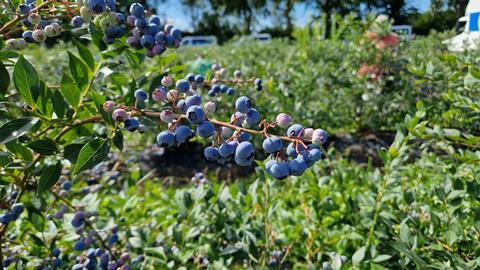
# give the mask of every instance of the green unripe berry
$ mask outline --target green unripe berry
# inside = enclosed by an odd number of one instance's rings
[[[83,18],[84,22],[88,23],[91,22],[92,18],[92,15],[90,11],[86,6],[82,6],[80,9],[80,16]]]
[[[19,50],[26,49],[28,46],[27,42],[22,38],[18,38],[20,39],[17,39],[17,49]]]
[[[93,21],[94,23],[97,27],[100,26],[100,20],[101,20],[100,16],[95,16]]]
[[[6,42],[6,48],[10,50],[16,50],[17,48],[17,40],[15,39],[8,39]]]
[[[104,30],[112,26],[112,22],[111,24],[109,17],[105,17],[100,20],[100,27]]]
[[[28,17],[28,21],[34,25],[38,25],[41,21],[41,16],[37,13],[31,13]]]
[[[56,32],[53,26],[51,25],[49,25],[45,27],[44,30],[47,37],[52,37],[56,36]]]

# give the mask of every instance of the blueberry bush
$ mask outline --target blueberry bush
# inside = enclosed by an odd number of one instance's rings
[[[140,4],[132,3],[126,12],[117,8],[115,1],[93,0],[75,2],[46,0],[8,3],[0,16],[0,261],[5,269],[450,269],[474,269],[480,267],[480,193],[478,103],[479,70],[477,53],[452,54],[440,43],[449,33],[436,33],[407,42],[390,32],[391,21],[381,16],[360,22],[352,15],[344,18],[334,15],[330,39],[322,39],[326,30],[320,22],[294,32],[295,40],[276,40],[268,44],[232,42],[221,47],[181,48],[181,31],[159,19]],[[255,168],[253,175],[227,183],[212,170],[192,171],[189,185],[179,184],[174,177],[160,177],[144,162],[149,152],[179,151],[195,143],[201,145],[200,158],[222,170]],[[367,161],[360,161],[352,155],[359,137],[366,142],[359,152]],[[377,144],[372,138],[382,135],[389,137]]]

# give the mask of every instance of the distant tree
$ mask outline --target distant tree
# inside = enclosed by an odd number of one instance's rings
[[[464,15],[465,13],[466,7],[468,4],[469,0],[448,0],[448,7],[454,11],[458,18]]]
[[[192,28],[195,32],[197,30],[198,24],[200,21],[200,19],[205,7],[205,2],[200,0],[182,0],[182,3],[186,8],[189,14]]]
[[[236,1],[228,0],[210,0],[210,2],[212,9],[218,12],[222,15],[232,15],[240,17],[243,21],[243,26],[242,33],[250,33],[252,29],[251,29],[254,22],[254,15],[260,10],[266,7],[267,1],[265,0],[234,0]]]
[[[293,29],[293,23],[292,12],[296,3],[305,2],[301,0],[273,0],[273,5],[276,10],[280,10],[280,16],[284,19],[285,23],[285,27],[279,27],[285,29],[285,31],[291,33]]]

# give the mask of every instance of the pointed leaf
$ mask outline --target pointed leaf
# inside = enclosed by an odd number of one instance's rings
[[[23,135],[28,131],[37,123],[39,119],[37,118],[18,118],[20,119],[15,119],[10,121],[6,123],[0,127],[0,144],[4,144],[17,138]]]
[[[34,98],[37,94],[40,86],[40,82],[37,71],[35,69],[22,55],[20,55],[14,67],[13,78],[14,84],[20,96],[26,103],[32,107],[35,107],[35,100]]]
[[[76,110],[78,107],[80,103],[81,95],[81,91],[78,86],[76,82],[68,75],[67,74],[63,74],[61,81],[61,88],[62,94],[66,101]]]
[[[110,146],[110,140],[96,139],[83,146],[79,154],[77,162],[74,169],[73,174],[77,174],[82,171],[89,169],[93,167],[102,161],[106,158],[109,152]]]
[[[44,168],[42,171],[38,185],[37,189],[37,193],[42,193],[49,190],[59,179],[61,175],[62,167],[62,165],[60,161],[54,165],[50,165]]]
[[[34,141],[28,143],[28,147],[40,154],[45,156],[52,155],[58,152],[58,150],[55,142],[51,139],[47,138],[48,139],[42,139]]]
[[[0,62],[0,94],[1,96],[5,95],[8,89],[8,87],[10,83],[10,77],[8,72],[6,68],[3,64],[4,63]]]

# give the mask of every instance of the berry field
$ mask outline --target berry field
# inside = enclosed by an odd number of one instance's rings
[[[164,25],[139,4],[132,4],[128,11],[115,13],[115,1],[90,0],[81,8],[59,1],[55,11],[72,17],[66,22],[47,18],[41,9],[56,1],[20,3],[17,16],[2,15],[0,23],[0,144],[0,262],[4,269],[332,269],[480,269],[480,56],[477,52],[451,53],[441,42],[455,33],[435,33],[407,41],[390,32],[391,22],[380,17],[359,21],[350,16],[338,17],[328,39],[322,38],[326,30],[317,23],[295,30],[292,39],[275,39],[270,43],[231,41],[219,47],[180,47],[182,32],[172,25]]]

